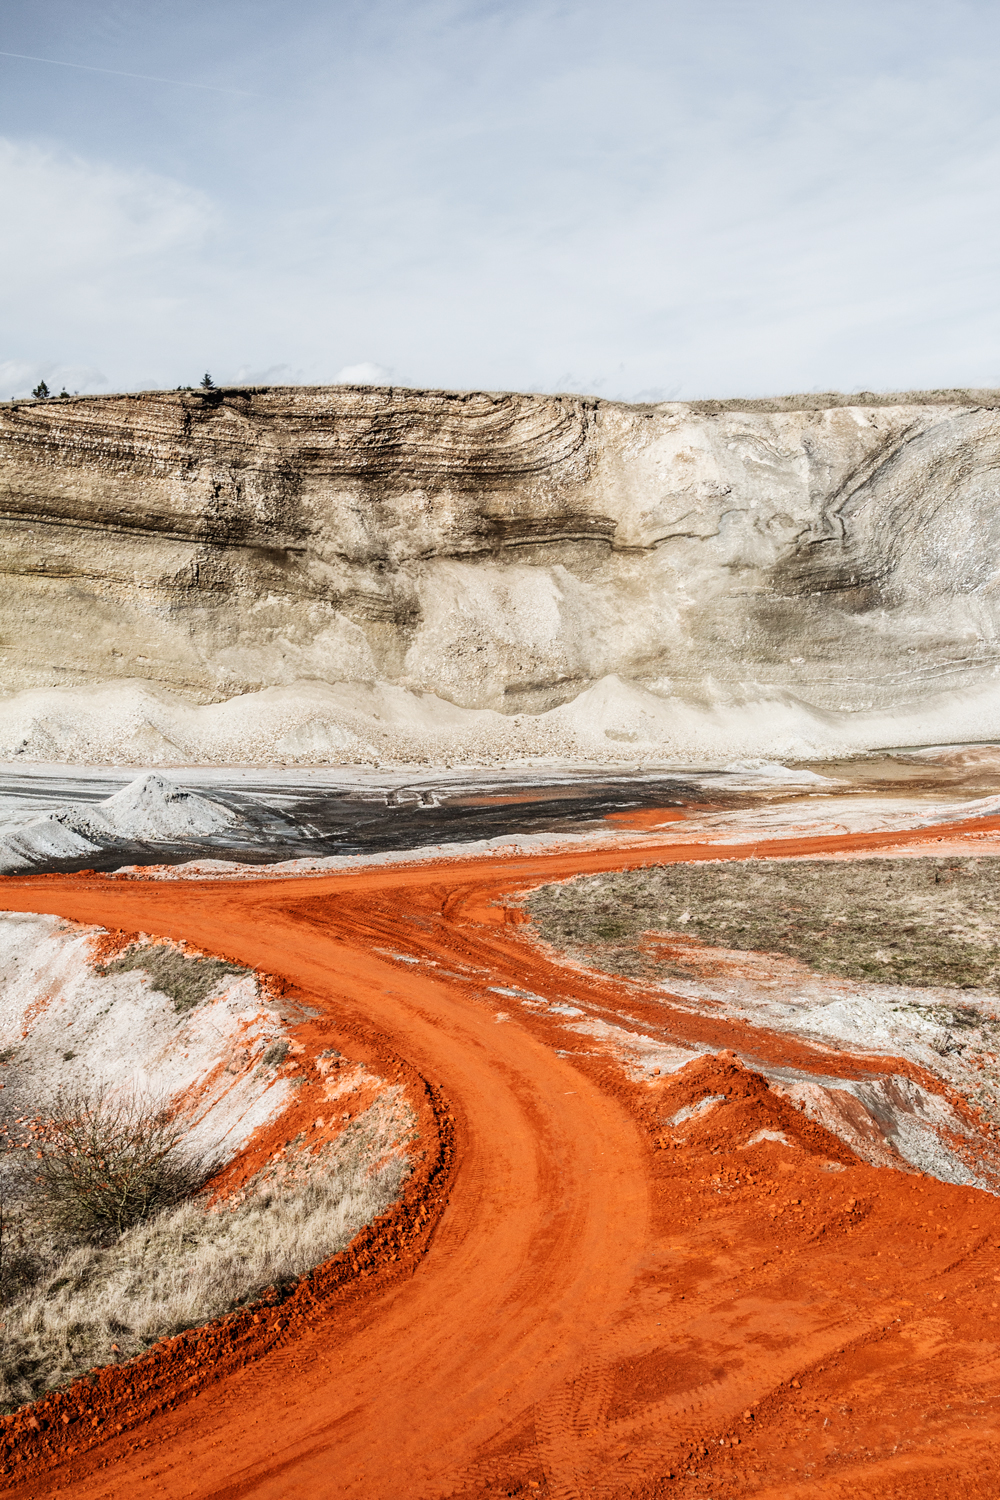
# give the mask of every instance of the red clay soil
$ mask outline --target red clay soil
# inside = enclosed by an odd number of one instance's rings
[[[621,829],[650,830],[661,827],[670,822],[682,821],[689,815],[690,809],[674,807],[650,808],[634,809],[605,815],[605,820]]]
[[[327,1035],[350,1038],[352,1053],[420,1092],[424,1155],[401,1206],[291,1293],[158,1347],[142,1360],[107,1371],[6,1420],[3,1481],[13,1496],[279,1498],[327,1497],[615,1496],[990,1497],[1000,1495],[1000,1202],[985,1193],[867,1165],[771,1091],[735,1054],[786,1055],[788,1041],[717,1022],[710,1055],[669,1076],[632,1085],[608,1055],[566,1055],[566,1033],[542,1012],[499,1021],[496,987],[620,1005],[622,987],[545,954],[499,901],[550,878],[667,860],[885,849],[917,841],[900,835],[762,843],[753,850],[664,846],[390,867],[304,879],[172,882],[81,876],[5,880],[1,905],[177,938],[279,976],[313,1012],[311,1050]],[[795,1042],[796,1065],[828,1070],[831,1055]],[[676,1012],[677,1036],[707,1020]],[[670,1124],[709,1095],[725,1101]],[[873,1057],[865,1068],[899,1071],[897,1060]]]

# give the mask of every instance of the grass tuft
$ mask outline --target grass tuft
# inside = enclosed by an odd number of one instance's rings
[[[187,954],[176,948],[160,944],[141,944],[129,948],[124,954],[97,967],[97,972],[103,975],[140,971],[147,973],[152,989],[171,998],[177,1013],[183,1013],[195,1007],[223,982],[234,977],[244,977],[253,971],[248,968],[223,960]]]

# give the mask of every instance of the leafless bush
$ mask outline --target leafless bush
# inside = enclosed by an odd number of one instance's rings
[[[43,1232],[32,1242],[36,1262],[29,1281],[6,1301],[0,1369],[0,1411],[9,1411],[96,1366],[140,1354],[159,1338],[199,1325],[257,1297],[265,1288],[294,1280],[349,1243],[362,1227],[394,1202],[410,1167],[398,1147],[415,1122],[399,1090],[390,1090],[318,1158],[303,1158],[302,1167],[283,1179],[259,1180],[236,1201],[209,1208],[198,1196],[133,1226],[110,1245],[92,1240],[78,1244]]]
[[[185,1127],[158,1105],[138,1095],[101,1090],[91,1095],[80,1093],[58,1097],[50,1111],[26,1123],[31,1141],[34,1210],[55,1232],[80,1240],[100,1240],[120,1236],[125,1230],[188,1197],[208,1175],[207,1163],[200,1168],[178,1151]]]

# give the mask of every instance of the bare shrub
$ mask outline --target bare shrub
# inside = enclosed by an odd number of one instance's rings
[[[398,1146],[414,1122],[400,1090],[393,1089],[349,1127],[337,1141],[296,1173],[256,1183],[236,1202],[209,1207],[197,1197],[135,1225],[111,1245],[93,1241],[73,1246],[44,1233],[33,1245],[37,1263],[32,1283],[11,1298],[5,1307],[0,1374],[0,1410],[8,1411],[99,1365],[140,1354],[158,1339],[200,1325],[260,1295],[266,1288],[289,1283],[349,1244],[362,1227],[393,1204],[410,1169]]]
[[[188,1196],[208,1174],[208,1166],[200,1168],[182,1156],[178,1148],[186,1128],[158,1105],[139,1096],[101,1090],[91,1095],[79,1093],[58,1098],[50,1114],[38,1116],[27,1125],[32,1138],[33,1209],[55,1233],[86,1240],[100,1240],[115,1236]]]

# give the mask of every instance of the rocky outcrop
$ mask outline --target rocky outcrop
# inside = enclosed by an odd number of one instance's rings
[[[500,716],[545,715],[610,678],[687,712],[715,711],[773,700],[814,715],[911,715],[943,694],[981,694],[1000,668],[996,587],[1000,515],[1000,397],[994,391],[631,406],[583,398],[335,387],[242,389],[10,403],[0,409],[0,685],[5,693],[137,681],[196,706],[302,683],[384,685]]]

